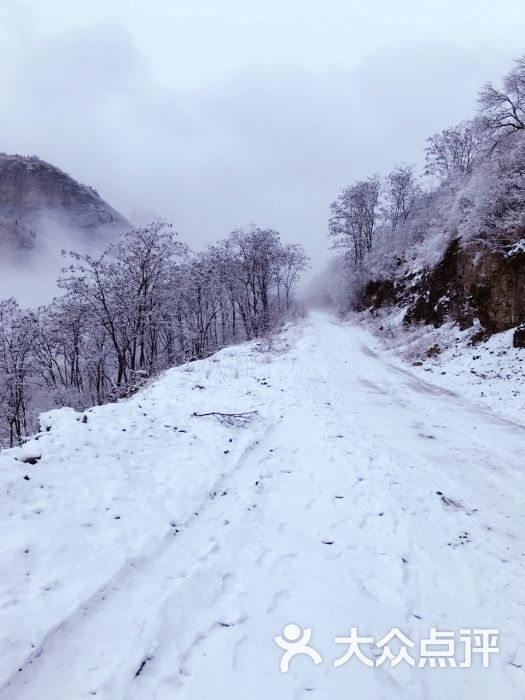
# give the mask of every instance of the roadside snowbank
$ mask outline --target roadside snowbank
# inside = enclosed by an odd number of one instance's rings
[[[403,327],[402,320],[406,309],[388,309],[374,317],[364,314],[358,316],[360,323],[371,329],[393,355],[400,356],[412,366],[412,370],[426,380],[480,404],[497,414],[514,420],[523,421],[525,414],[525,349],[513,348],[512,339],[515,328],[493,335],[487,341],[473,342],[473,337],[481,329],[477,326],[462,332],[453,322],[436,329],[428,326]]]
[[[271,361],[271,353],[261,353],[253,343],[225,349],[208,359],[178,367],[163,374],[153,384],[130,399],[77,413],[67,408],[48,412],[41,417],[42,432],[21,447],[0,453],[0,520],[2,531],[0,550],[0,607],[2,622],[0,629],[0,688],[14,671],[39,654],[46,637],[72,615],[81,614],[92,598],[102,596],[108,583],[124,577],[150,553],[178,533],[189,519],[197,517],[201,504],[220,491],[221,479],[236,468],[244,453],[254,445],[273,418],[264,379],[266,362]],[[266,400],[260,418],[242,429],[221,425],[214,417],[193,417],[192,413],[253,411],[261,408],[263,395]]]

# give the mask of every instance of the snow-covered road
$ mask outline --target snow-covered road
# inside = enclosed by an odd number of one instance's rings
[[[38,574],[62,581],[52,602],[37,584],[26,595],[22,566],[19,579],[6,572],[9,584],[0,598],[4,658],[0,700],[464,699],[525,698],[525,427],[490,415],[479,407],[422,381],[375,347],[373,337],[318,312],[278,342],[290,343],[274,352],[260,353],[248,345],[220,352],[221,370],[210,372],[210,361],[171,371],[146,393],[125,403],[91,411],[88,422],[73,420],[68,412],[21,455],[38,449],[40,460],[33,466],[22,464],[37,489],[37,482],[57,484],[57,460],[68,483],[45,502],[50,523],[33,530],[31,546],[41,550],[40,567],[60,568]],[[466,627],[499,629],[499,653],[491,653],[489,668],[482,668],[480,654],[474,654],[471,668],[415,668],[405,662],[370,667],[355,658],[334,669],[334,661],[347,650],[333,638],[349,635],[351,627],[377,641],[394,627],[417,645],[410,651],[418,663],[419,640],[428,637],[431,627],[455,633],[458,664],[463,656],[458,632]],[[75,482],[72,454],[77,451],[90,474],[93,458],[126,457],[122,479],[115,490],[125,535],[111,536],[88,500],[101,501],[88,482]],[[11,527],[15,544],[2,545],[0,561],[3,567],[18,567],[16,547],[24,547],[19,529],[32,527],[29,514],[36,496],[22,496],[20,462],[14,467],[14,451],[0,457],[3,493],[19,500],[2,509],[3,533]],[[273,639],[289,622],[312,629],[312,644],[324,661],[316,665],[307,656],[293,658],[288,674],[279,672],[281,653]],[[245,428],[216,426],[213,418],[190,418],[193,412],[224,408],[259,409],[263,419]],[[134,473],[133,443],[116,445],[136,406],[155,418],[141,431],[140,475]],[[101,527],[98,551],[97,541],[77,541],[86,518]],[[82,447],[78,435],[99,420],[104,441],[91,439]],[[178,411],[173,444],[156,429]],[[364,655],[377,662],[381,652],[372,642],[360,645]],[[17,521],[12,514],[20,501],[28,511]],[[183,468],[166,470],[166,453]],[[68,444],[67,417],[76,431]],[[82,511],[77,515],[77,491],[82,491]],[[177,522],[167,522],[172,500]],[[32,618],[47,619],[42,630]],[[46,534],[56,539],[48,548]]]

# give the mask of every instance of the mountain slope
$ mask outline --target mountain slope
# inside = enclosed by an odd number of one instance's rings
[[[0,555],[4,577],[0,606],[2,699],[45,698],[169,699],[304,698],[315,695],[323,700],[347,699],[350,686],[356,696],[380,698],[521,698],[525,692],[523,610],[524,587],[523,446],[525,426],[492,416],[479,407],[417,378],[374,347],[374,339],[360,328],[340,325],[324,315],[314,315],[300,329],[292,328],[265,354],[252,343],[224,350],[208,360],[172,369],[145,391],[128,401],[77,414],[65,409],[45,416],[40,437],[0,456],[0,477],[5,497],[1,519],[6,537]],[[416,668],[387,662],[372,670],[354,658],[338,669],[332,663],[347,649],[334,644],[334,636],[348,635],[351,625],[377,640],[395,626],[415,642],[428,635],[431,627],[459,633],[460,628],[498,628],[500,652],[491,655],[489,669],[482,668],[479,656],[465,669]],[[316,666],[305,656],[293,660],[288,674],[279,673],[280,652],[273,640],[291,622],[313,629],[312,645],[322,653],[323,663]],[[193,412],[257,410],[262,417],[243,428],[218,424],[213,417],[194,417]],[[362,653],[377,661],[381,651],[373,643],[363,643]]]
[[[32,248],[43,233],[48,222],[71,229],[89,237],[105,231],[120,230],[127,225],[126,220],[103,200],[95,190],[79,183],[58,168],[35,157],[26,157],[15,155],[0,154],[0,246],[9,249]]]

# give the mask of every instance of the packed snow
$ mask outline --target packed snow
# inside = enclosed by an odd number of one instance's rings
[[[390,307],[373,317],[366,314],[356,314],[353,318],[372,330],[393,357],[401,357],[412,366],[412,371],[431,383],[456,392],[499,415],[513,420],[522,421],[525,414],[525,349],[513,347],[514,328],[501,332],[477,342],[476,335],[482,330],[479,324],[462,331],[451,321],[438,328],[426,325],[404,326],[403,319],[406,309],[400,307],[395,314]]]
[[[332,700],[350,697],[419,699],[525,697],[525,590],[525,529],[523,456],[525,425],[494,415],[469,399],[427,381],[421,367],[408,368],[363,327],[318,313],[284,330],[276,339],[228,348],[207,359],[170,370],[133,398],[79,413],[64,408],[42,416],[42,432],[22,446],[0,455],[2,543],[0,549],[0,700],[73,700],[96,697],[111,700],[318,698]],[[488,669],[477,655],[470,668],[418,668],[417,644],[433,627],[459,635],[462,629],[498,629],[498,652],[491,653]],[[352,627],[377,642],[395,627],[415,643],[416,665],[379,663],[381,651],[373,641],[360,647],[373,668],[355,658],[334,667],[346,650],[334,638],[349,636]],[[274,640],[293,624],[312,631],[311,646],[320,657],[296,656],[285,673],[280,670],[283,651]],[[243,425],[220,422],[211,412],[249,414]]]

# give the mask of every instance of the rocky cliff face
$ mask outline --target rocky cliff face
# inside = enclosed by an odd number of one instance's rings
[[[94,189],[79,183],[58,168],[35,157],[0,154],[0,245],[4,248],[28,249],[34,246],[42,232],[42,223],[44,219],[54,221],[81,233],[91,236],[104,231],[109,232],[123,229],[127,224],[126,220],[103,200]]]
[[[462,247],[460,240],[455,240],[448,247],[439,263],[435,267],[392,280],[375,280],[366,284],[359,307],[376,309],[384,305],[393,304],[406,306],[405,323],[425,323],[439,327],[448,318],[452,318],[464,329],[472,326],[476,317],[488,334],[509,329],[525,322],[525,240],[503,252],[479,252],[470,247]]]

